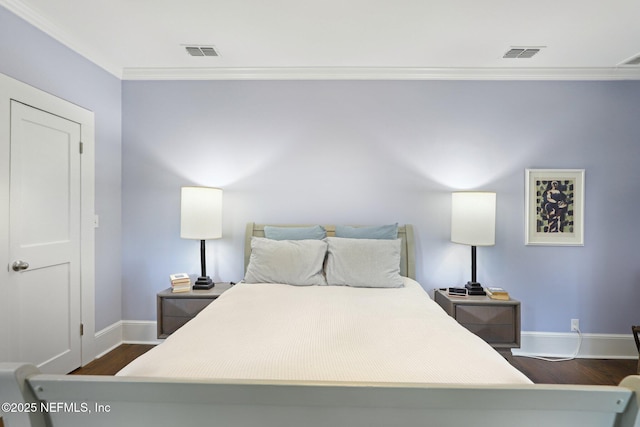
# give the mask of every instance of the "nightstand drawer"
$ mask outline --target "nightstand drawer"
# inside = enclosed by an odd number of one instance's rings
[[[193,317],[178,317],[164,316],[162,324],[160,332],[159,330],[159,335],[170,335],[189,321]]]
[[[455,316],[459,323],[486,341],[496,345],[512,343],[518,341],[515,328],[516,320],[516,310],[514,306],[505,306],[457,305]]]
[[[514,324],[515,309],[513,306],[501,307],[496,306],[466,305],[458,305],[456,308],[456,314],[454,316],[459,323],[468,324],[506,325],[510,325],[512,327]]]
[[[469,324],[462,323],[460,324],[486,341],[496,345],[513,343],[517,341],[513,324],[497,325]]]
[[[187,317],[192,318],[201,311],[213,301],[213,299],[185,299],[163,298],[162,301],[162,311],[165,316],[172,317]]]

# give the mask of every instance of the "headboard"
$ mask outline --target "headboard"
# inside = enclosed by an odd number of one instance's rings
[[[400,275],[414,279],[416,278],[415,267],[415,248],[413,227],[409,223],[398,227],[398,236],[401,240],[401,250]],[[264,230],[265,225],[271,225],[281,227],[308,227],[311,225],[273,224],[260,224],[252,223],[247,223],[245,237],[244,260],[245,273],[249,262],[251,251],[251,237],[265,237]],[[335,236],[335,225],[323,225],[327,233],[327,236]]]

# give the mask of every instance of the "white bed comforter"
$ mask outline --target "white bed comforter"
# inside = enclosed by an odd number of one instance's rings
[[[405,287],[380,289],[325,286],[295,286],[276,284],[238,284],[217,299],[186,325],[170,336],[166,341],[134,361],[117,374],[130,376],[223,379],[328,381],[490,384],[531,382],[485,342],[459,325],[438,306],[415,281],[405,278]]]

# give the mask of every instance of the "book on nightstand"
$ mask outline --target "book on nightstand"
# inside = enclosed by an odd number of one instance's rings
[[[486,293],[489,298],[499,300],[510,300],[510,297],[508,293],[505,289],[498,287],[486,287],[485,290]]]
[[[172,291],[173,293],[188,292],[191,290],[191,286],[189,283],[188,285],[184,285],[172,286]]]
[[[191,290],[191,282],[189,276],[185,273],[180,273],[176,274],[171,274],[170,279],[172,290],[172,292],[176,293],[181,292],[187,292]]]

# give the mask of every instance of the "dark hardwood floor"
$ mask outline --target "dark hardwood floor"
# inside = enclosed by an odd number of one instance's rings
[[[77,369],[70,373],[74,375],[115,375],[119,370],[138,357],[154,347],[154,345],[130,344],[123,344],[113,350],[83,367]]]
[[[571,384],[594,385],[618,385],[622,379],[629,375],[636,374],[638,359],[576,359],[568,361],[551,362],[525,357],[507,355],[506,359],[515,367],[522,372],[535,383],[542,384]]]
[[[592,359],[576,359],[571,361],[555,362],[550,362],[524,357],[516,357],[509,354],[504,357],[515,367],[536,383],[555,384],[580,384],[603,385],[616,385],[625,377],[636,373],[637,360],[633,359],[608,360]],[[77,375],[113,375],[134,359],[154,347],[153,345],[124,344],[84,367],[76,370],[71,373]]]

